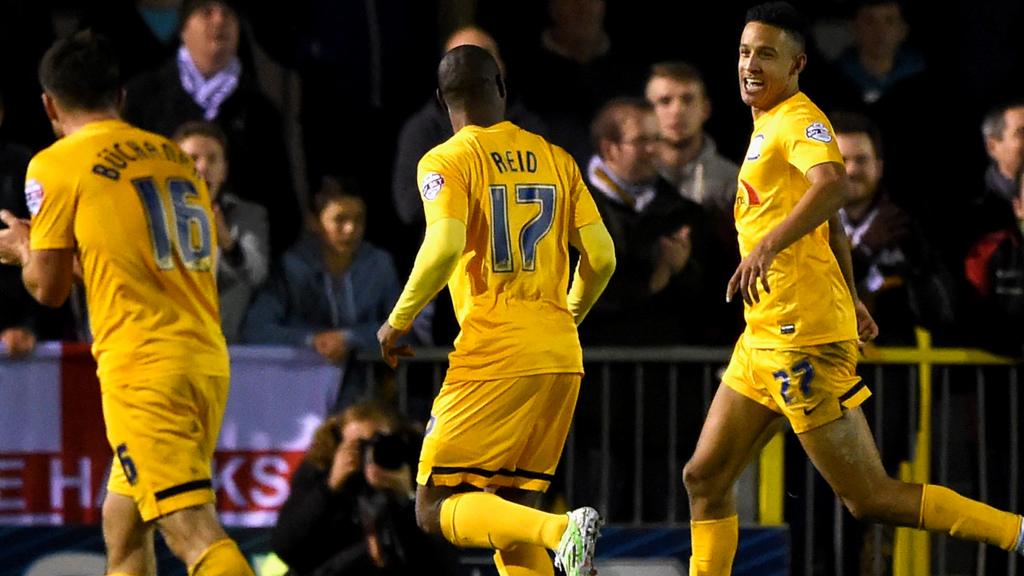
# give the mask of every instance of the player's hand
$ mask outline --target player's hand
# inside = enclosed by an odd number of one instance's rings
[[[859,299],[855,299],[855,307],[858,335],[859,340],[862,345],[874,339],[879,334],[879,328],[865,305]]]
[[[378,331],[377,335],[381,353],[383,359],[392,369],[396,368],[399,356],[410,357],[414,355],[412,346],[407,344],[399,346],[397,344],[398,340],[407,333],[410,329],[400,330],[391,326],[389,322],[385,321]]]
[[[31,331],[18,327],[14,327],[3,330],[0,334],[0,340],[6,347],[8,356],[15,359],[23,357],[31,353],[36,344],[36,337]]]
[[[342,331],[338,330],[318,333],[313,338],[313,346],[316,352],[333,364],[339,363],[344,360],[348,352],[347,342]]]
[[[757,286],[758,279],[765,293],[771,293],[767,278],[770,265],[776,254],[762,241],[757,244],[754,248],[740,263],[727,284],[726,301],[731,302],[733,295],[738,291],[746,304],[750,305],[759,301],[760,297]]]
[[[8,227],[0,231],[0,263],[22,266],[29,260],[29,241],[30,221],[23,219],[19,219],[12,213],[6,210],[0,210],[0,220]]]

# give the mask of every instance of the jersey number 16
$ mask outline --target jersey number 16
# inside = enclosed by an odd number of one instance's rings
[[[175,266],[172,250],[176,252],[186,270],[194,272],[209,272],[212,267],[212,234],[210,222],[206,212],[198,203],[199,195],[191,181],[179,178],[171,178],[166,181],[166,192],[162,191],[152,177],[133,179],[133,184],[141,199],[147,218],[157,267],[162,270],[172,270]],[[164,197],[169,194],[170,198],[171,213],[176,233],[173,237],[166,214]]]

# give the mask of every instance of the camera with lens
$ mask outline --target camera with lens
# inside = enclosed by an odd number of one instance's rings
[[[414,447],[407,433],[388,433],[378,432],[370,438],[362,441],[360,445],[363,461],[368,464],[372,463],[384,469],[391,470],[398,470],[404,465],[412,462],[414,455]]]

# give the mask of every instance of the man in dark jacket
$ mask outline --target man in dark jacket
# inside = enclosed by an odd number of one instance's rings
[[[282,133],[282,118],[274,105],[258,88],[255,77],[243,67],[238,57],[240,30],[238,15],[226,0],[187,0],[182,7],[181,45],[175,57],[153,72],[138,77],[128,85],[123,115],[126,120],[141,128],[169,136],[186,121],[203,120],[214,122],[224,130],[231,145],[229,163],[233,167],[231,188],[267,208],[269,214],[272,252],[278,255],[296,239],[301,224],[299,206],[292,184],[288,153]]]

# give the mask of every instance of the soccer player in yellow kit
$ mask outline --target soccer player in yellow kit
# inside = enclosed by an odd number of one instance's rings
[[[806,63],[803,17],[787,2],[773,2],[751,8],[741,37],[738,68],[741,98],[752,110],[755,126],[740,174],[734,211],[742,259],[726,289],[727,300],[738,292],[745,302],[746,329],[740,337],[707,416],[697,447],[682,473],[690,501],[692,538],[691,575],[730,575],[738,537],[738,525],[732,488],[737,476],[770,436],[773,423],[782,415],[788,419],[810,459],[857,519],[936,531],[1024,553],[1021,517],[960,496],[945,487],[901,482],[887,476],[859,405],[871,394],[855,374],[859,341],[871,340],[879,330],[856,294],[847,238],[836,214],[849,194],[841,155],[826,117],[798,88],[798,77]]]
[[[464,45],[447,52],[439,67],[439,97],[448,110],[455,135],[422,157],[418,170],[427,224],[426,234],[405,289],[378,335],[384,359],[393,367],[399,356],[412,352],[396,344],[425,304],[448,282],[460,328],[443,387],[434,402],[418,468],[416,512],[419,525],[459,546],[495,549],[495,564],[502,575],[554,574],[547,550],[556,551],[555,563],[571,576],[590,574],[600,518],[593,508],[581,508],[561,516],[534,509],[552,478],[570,426],[582,376],[582,355],[576,328],[603,289],[614,270],[614,247],[575,163],[565,151],[504,120],[505,86],[493,57],[480,47]],[[569,244],[580,249],[581,259],[570,287]]]
[[[39,65],[44,106],[60,140],[31,159],[26,178],[26,196],[32,217],[30,223],[2,212],[7,229],[0,231],[0,261],[21,265],[23,280],[30,293],[44,305],[59,306],[69,295],[76,256],[81,264],[91,322],[107,436],[115,455],[103,508],[103,532],[108,554],[107,574],[154,575],[153,530],[159,527],[169,548],[187,565],[191,575],[252,575],[247,561],[216,520],[210,463],[228,394],[228,354],[220,327],[215,279],[215,240],[210,196],[190,157],[166,138],[134,128],[117,118],[122,94],[116,58],[108,41],[81,32],[52,46]]]

